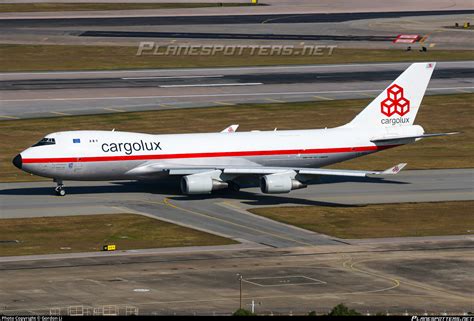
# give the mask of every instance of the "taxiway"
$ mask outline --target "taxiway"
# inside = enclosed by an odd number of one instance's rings
[[[53,182],[5,183],[0,184],[0,218],[4,218],[125,213],[138,213],[176,224],[231,238],[244,243],[280,248],[289,247],[347,243],[347,241],[301,229],[251,214],[246,210],[253,207],[288,205],[349,206],[357,204],[470,200],[474,200],[474,192],[473,185],[474,169],[449,169],[445,170],[407,170],[394,177],[383,179],[374,178],[354,179],[324,177],[320,184],[310,186],[306,189],[296,190],[287,195],[264,195],[256,188],[245,189],[238,192],[223,191],[205,196],[184,196],[180,194],[178,181],[140,182],[66,182],[68,195],[64,197],[53,196]]]

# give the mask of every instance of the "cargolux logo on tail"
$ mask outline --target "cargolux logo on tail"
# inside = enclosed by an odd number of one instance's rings
[[[381,102],[381,113],[389,117],[396,114],[403,116],[409,112],[410,108],[410,101],[404,97],[404,93],[403,88],[395,84],[387,88],[387,98]]]
[[[404,97],[404,91],[402,87],[398,85],[394,84],[387,89],[387,97],[381,103],[381,113],[389,118],[384,118],[381,121],[382,124],[387,125],[408,124],[410,120],[408,117],[404,117],[410,110],[410,101]],[[390,117],[394,115],[402,116],[397,118],[390,118]]]

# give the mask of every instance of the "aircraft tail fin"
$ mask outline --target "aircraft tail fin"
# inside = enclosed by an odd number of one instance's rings
[[[394,81],[381,93],[361,112],[349,123],[343,127],[361,127],[368,128],[375,126],[380,127],[413,125],[415,119],[435,66],[435,62],[429,62],[425,63],[413,63]]]

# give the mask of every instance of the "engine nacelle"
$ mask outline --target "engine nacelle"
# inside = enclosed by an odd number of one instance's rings
[[[215,190],[223,189],[228,187],[228,183],[213,178],[209,176],[196,174],[198,175],[190,175],[182,177],[181,182],[181,189],[182,193],[187,194],[208,194]]]
[[[291,190],[305,188],[307,187],[307,185],[297,180],[292,178],[286,174],[273,174],[269,175],[261,176],[260,183],[260,188],[263,193],[271,194],[284,193],[289,193]]]

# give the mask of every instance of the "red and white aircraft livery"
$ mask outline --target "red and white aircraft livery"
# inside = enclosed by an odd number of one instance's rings
[[[448,135],[453,133],[425,134],[421,126],[413,124],[436,63],[414,63],[406,70],[348,124],[335,128],[298,130],[235,132],[238,125],[233,125],[218,133],[159,135],[113,131],[71,131],[51,133],[13,159],[13,164],[20,169],[33,174],[54,179],[57,184],[55,190],[58,195],[65,195],[63,180],[109,180],[152,179],[173,175],[181,176],[181,189],[184,194],[205,194],[215,190],[230,187],[239,187],[239,182],[252,180],[260,186],[263,193],[287,193],[294,189],[304,188],[311,180],[321,175],[357,176],[397,174],[406,164],[402,163],[384,171],[369,171],[322,169],[321,167],[390,148],[414,142],[425,137]]]

